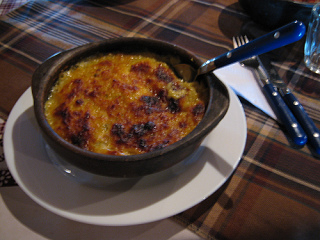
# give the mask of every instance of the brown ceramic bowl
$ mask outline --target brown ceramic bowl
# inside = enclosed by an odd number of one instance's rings
[[[138,177],[150,174],[164,170],[176,164],[186,158],[196,150],[204,139],[222,119],[226,113],[229,105],[229,98],[228,91],[225,85],[212,74],[207,74],[199,81],[205,81],[209,94],[209,99],[204,117],[195,129],[185,137],[179,141],[162,149],[156,150],[148,153],[126,156],[117,156],[94,153],[80,148],[66,141],[53,131],[46,119],[44,113],[44,105],[53,86],[60,72],[71,66],[83,58],[100,53],[120,52],[125,53],[132,53],[151,52],[156,54],[169,64],[176,63],[186,63],[191,65],[195,68],[199,67],[202,63],[195,55],[180,47],[162,41],[139,38],[118,38],[97,42],[91,43],[56,55],[44,62],[35,72],[32,79],[32,91],[34,102],[34,109],[36,118],[42,132],[45,140],[54,151],[61,156],[72,165],[89,172],[100,175],[115,177]]]

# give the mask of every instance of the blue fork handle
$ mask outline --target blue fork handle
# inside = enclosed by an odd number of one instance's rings
[[[314,149],[316,153],[320,155],[320,132],[312,120],[305,111],[303,107],[298,100],[291,92],[288,92],[283,95],[283,98],[288,106],[294,114],[299,122],[300,122],[302,127],[305,131],[307,135],[308,139],[308,142],[310,142],[310,144]]]
[[[296,145],[301,146],[305,145],[307,141],[307,137],[306,134],[297,120],[290,110],[273,84],[269,83],[268,83],[263,86],[264,90],[272,108],[277,116],[280,120],[283,125],[286,129],[288,133],[288,134]]]
[[[203,74],[224,66],[246,59],[256,55],[259,55],[273,50],[297,41],[301,39],[304,36],[306,29],[305,25],[299,21],[295,21],[278,29],[251,41],[250,42],[223,54],[206,62],[201,66],[199,70],[199,74]]]

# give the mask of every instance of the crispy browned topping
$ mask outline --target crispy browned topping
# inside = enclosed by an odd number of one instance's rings
[[[61,74],[45,106],[46,116],[50,125],[59,135],[68,141],[82,148],[95,152],[116,155],[127,155],[144,153],[165,147],[179,140],[193,130],[203,117],[205,110],[205,105],[204,90],[198,83],[186,83],[176,77],[172,70],[164,63],[149,57],[136,55],[110,54],[108,55],[87,59]]]

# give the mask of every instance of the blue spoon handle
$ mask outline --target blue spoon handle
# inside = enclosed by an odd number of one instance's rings
[[[301,39],[304,35],[306,31],[306,27],[301,21],[295,21],[280,28],[247,43],[241,46],[223,54],[204,63],[200,68],[198,74],[203,74],[224,66],[246,59],[256,55],[259,55],[281,47],[297,41]]]

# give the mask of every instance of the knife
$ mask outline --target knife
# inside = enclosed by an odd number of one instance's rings
[[[261,86],[263,89],[268,101],[278,118],[281,122],[284,127],[286,128],[287,132],[293,141],[297,146],[301,146],[305,145],[307,141],[307,137],[305,132],[293,114],[284,101],[277,89],[270,80],[270,77],[268,73],[260,59],[258,55],[256,57],[258,61],[256,65],[250,64],[252,68],[254,68],[259,78]]]
[[[278,89],[282,97],[299,122],[306,133],[311,146],[312,146],[316,154],[320,155],[320,131],[316,126],[313,121],[306,112],[301,104],[287,86],[276,70],[272,65],[268,57],[264,55],[260,56],[261,63],[262,63],[270,78],[270,80]]]

